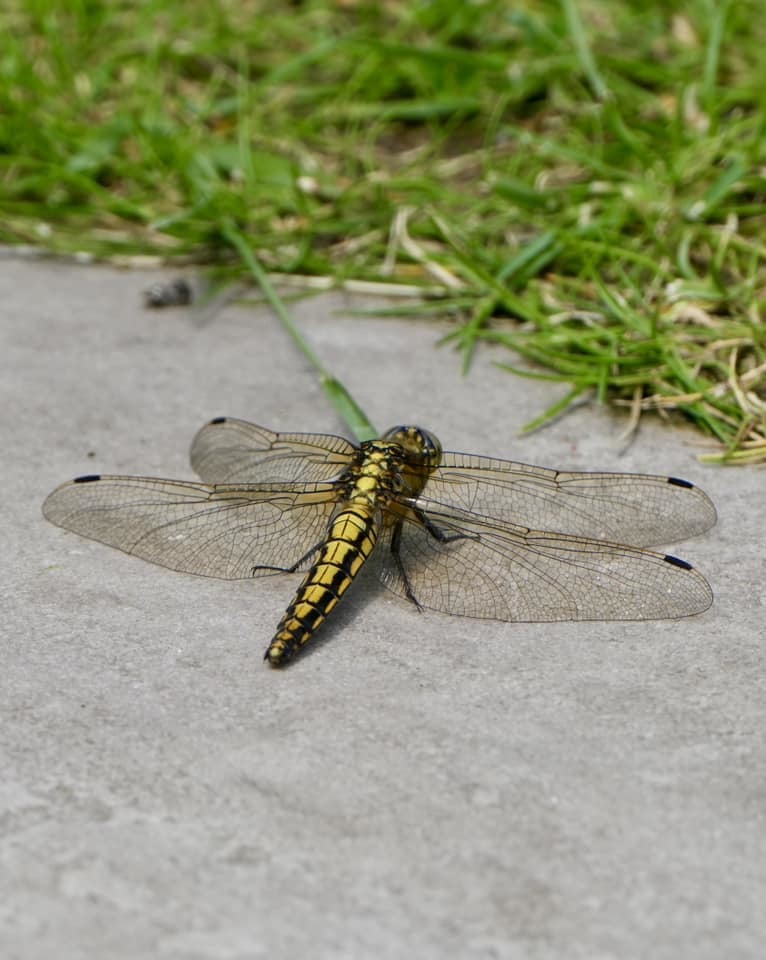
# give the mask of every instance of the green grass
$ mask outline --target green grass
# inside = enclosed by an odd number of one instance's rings
[[[766,460],[766,329],[763,318],[766,283],[766,20],[760,0],[691,0],[682,8],[661,2],[404,0],[323,2],[6,0],[0,18],[0,241],[119,260],[140,254],[211,264],[226,278],[248,273],[242,243],[264,271],[349,284],[384,282],[392,292],[419,288],[424,300],[406,314],[450,316],[466,366],[482,340],[506,345],[510,371],[519,354],[540,364],[540,375],[570,384],[569,399],[591,392],[601,400],[628,405],[634,425],[643,410],[680,410],[714,441],[727,462]]]

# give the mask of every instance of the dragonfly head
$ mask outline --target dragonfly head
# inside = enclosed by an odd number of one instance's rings
[[[384,433],[381,439],[385,441],[399,444],[404,449],[407,460],[411,465],[432,468],[437,466],[440,462],[442,451],[441,443],[432,433],[416,426],[399,425],[391,428]]]

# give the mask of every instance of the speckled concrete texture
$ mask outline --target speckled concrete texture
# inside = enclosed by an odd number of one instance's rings
[[[53,486],[80,473],[107,472],[191,478],[187,446],[198,427],[215,415],[239,416],[276,429],[344,432],[311,370],[265,306],[229,306],[200,326],[189,309],[146,310],[140,293],[161,275],[4,258],[0,263],[0,330],[3,540],[0,753],[0,955],[7,960],[245,960],[446,958],[520,960],[740,960],[762,958],[766,936],[766,694],[764,680],[766,472],[705,467],[697,461],[699,439],[685,427],[646,420],[627,452],[619,436],[625,422],[588,405],[543,431],[520,440],[519,428],[566,389],[507,375],[494,364],[507,355],[481,349],[467,378],[451,348],[436,346],[445,324],[348,315],[348,308],[375,305],[331,294],[294,303],[293,311],[312,345],[382,429],[401,421],[423,423],[448,447],[558,467],[666,473],[689,478],[707,490],[719,508],[720,523],[701,539],[666,547],[700,567],[714,587],[716,603],[700,617],[651,623],[506,624],[427,614],[363,582],[348,595],[310,652],[282,673],[264,666],[261,655],[297,582],[289,576],[243,583],[198,579],[160,569],[54,527],[42,519],[40,505]]]

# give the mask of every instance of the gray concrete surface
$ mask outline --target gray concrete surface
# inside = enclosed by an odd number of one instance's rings
[[[761,958],[766,940],[766,701],[764,693],[765,471],[702,467],[691,431],[645,422],[635,443],[621,455],[621,422],[589,406],[530,438],[518,439],[519,427],[559,395],[556,386],[513,378],[492,365],[502,355],[481,350],[469,378],[461,378],[457,355],[434,345],[444,326],[340,315],[347,301],[336,295],[301,302],[294,311],[311,341],[380,427],[411,420],[432,428],[447,447],[562,467],[637,470],[686,476],[703,486],[718,504],[720,524],[702,539],[668,547],[696,564],[712,582],[717,601],[705,615],[678,622],[511,625],[424,614],[387,594],[351,593],[312,651],[282,673],[266,668],[261,655],[296,584],[292,577],[237,583],[183,577],[67,533],[44,522],[39,505],[55,484],[86,471],[189,477],[187,447],[197,427],[216,414],[240,416],[278,429],[343,431],[306,364],[266,309],[228,307],[208,326],[194,326],[187,311],[149,312],[140,294],[159,274],[4,259],[0,264],[3,529],[0,955],[8,960],[324,958],[560,958],[564,960]]]

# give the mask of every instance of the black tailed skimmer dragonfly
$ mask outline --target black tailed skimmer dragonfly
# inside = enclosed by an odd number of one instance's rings
[[[715,508],[705,493],[690,482],[671,477],[630,474],[564,472],[515,462],[443,451],[436,437],[417,427],[398,425],[378,439],[355,445],[337,436],[318,434],[278,434],[242,420],[218,417],[200,429],[191,446],[191,465],[203,482],[102,475],[82,476],[55,489],[44,502],[44,516],[57,525],[173,570],[223,579],[242,579],[280,572],[308,571],[264,656],[273,667],[283,665],[312,637],[368,559],[384,586],[417,605],[450,614],[507,621],[634,620],[686,617],[707,610],[713,599],[708,582],[685,560],[641,548],[702,534],[716,522]]]

